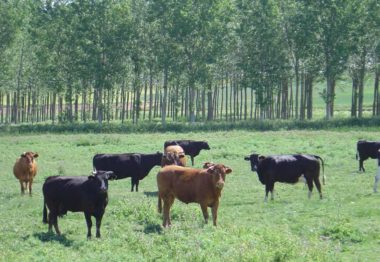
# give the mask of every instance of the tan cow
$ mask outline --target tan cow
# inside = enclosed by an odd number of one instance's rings
[[[168,155],[173,158],[178,158],[180,162],[178,165],[185,166],[186,166],[186,158],[185,153],[182,147],[178,145],[170,145],[172,146],[167,146],[164,151],[164,154],[165,156]],[[174,154],[174,156],[170,156],[170,154]],[[173,164],[175,163],[171,163],[169,164]]]
[[[16,161],[13,168],[13,172],[16,178],[19,179],[21,188],[21,192],[23,195],[29,186],[29,194],[32,194],[32,186],[33,180],[36,175],[37,171],[37,164],[35,160],[38,156],[38,153],[30,152],[24,152]]]
[[[199,203],[201,207],[206,224],[209,218],[207,207],[211,207],[214,227],[217,223],[217,212],[219,204],[219,200],[225,181],[225,175],[231,173],[232,170],[222,164],[209,164],[206,169],[200,169],[190,168],[172,165],[162,168],[157,175],[158,195],[158,212],[162,213],[162,199],[163,201],[163,226],[166,227],[171,225],[170,216],[170,210],[175,198],[176,198],[185,203]]]

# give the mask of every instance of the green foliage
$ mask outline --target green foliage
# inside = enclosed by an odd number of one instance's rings
[[[202,123],[202,122],[191,124],[180,122],[171,122],[163,125],[159,122],[141,122],[137,125],[132,124],[108,123],[99,124],[95,123],[64,123],[55,125],[47,124],[37,124],[31,125],[27,124],[17,125],[4,125],[0,126],[0,134],[12,134],[17,133],[21,134],[36,133],[137,133],[148,133],[171,132],[183,133],[192,132],[203,132],[224,131],[241,130],[264,131],[293,130],[341,130],[358,129],[376,130],[380,124],[380,119],[375,116],[370,118],[337,118],[327,121],[322,119],[318,120],[271,120],[230,122],[218,121]],[[77,146],[87,146],[94,145],[92,141],[85,138],[77,142]],[[104,143],[118,143],[117,139],[116,141],[104,141]]]

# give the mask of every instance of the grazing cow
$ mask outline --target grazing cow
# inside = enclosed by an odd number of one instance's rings
[[[168,156],[172,158],[178,158],[178,160],[181,161],[177,164],[181,166],[186,166],[186,158],[185,153],[182,147],[178,145],[169,145],[171,146],[167,146],[164,150],[164,159],[166,155],[170,155]],[[174,163],[174,159],[171,161],[168,162],[170,163]]]
[[[152,154],[129,153],[121,154],[96,154],[93,158],[93,165],[96,170],[106,170],[113,171],[118,179],[126,178],[127,177],[131,177],[132,186],[131,187],[131,192],[133,192],[136,185],[136,192],[138,192],[139,181],[146,177],[150,171],[154,166],[160,166],[161,164],[163,154],[159,152]]]
[[[49,231],[51,231],[53,224],[57,235],[61,234],[58,226],[57,217],[65,215],[67,211],[76,212],[84,212],[88,230],[87,238],[91,238],[91,231],[92,223],[91,216],[94,216],[96,220],[96,237],[100,238],[100,228],[103,215],[108,202],[108,196],[107,192],[108,188],[108,179],[117,178],[112,171],[101,171],[97,170],[92,176],[76,176],[78,177],[52,176],[48,177],[43,185],[44,204],[43,211],[43,223],[49,223]],[[47,206],[49,210],[49,216],[47,216]]]
[[[374,190],[375,194],[377,192],[378,182],[380,179],[380,150],[378,150],[377,155],[378,164],[377,175],[375,177]]]
[[[324,169],[324,165],[323,160],[319,156],[303,154],[287,155],[282,155],[264,156],[256,154],[252,154],[244,159],[250,162],[252,171],[257,172],[260,181],[265,187],[265,201],[267,201],[269,190],[271,193],[271,198],[273,201],[273,191],[275,182],[293,183],[293,184],[298,182],[300,177],[303,175],[307,183],[309,190],[308,196],[310,199],[313,186],[313,180],[319,192],[321,200],[322,198],[321,185],[319,180],[320,168],[319,160],[321,160],[323,169]],[[325,181],[324,173],[323,176],[323,185]]]
[[[169,141],[164,142],[164,149],[169,146],[172,145],[178,145],[182,147],[186,155],[188,155],[191,157],[192,167],[194,164],[194,157],[197,156],[202,149],[209,150],[210,150],[210,148],[207,142],[205,141],[183,140],[173,140]]]
[[[377,157],[377,153],[380,148],[380,142],[376,142],[363,140],[361,140],[357,142],[357,150],[356,159],[359,160],[359,171],[361,171],[365,172],[364,165],[363,167],[363,162],[369,158],[376,159]]]
[[[225,182],[225,175],[233,172],[230,168],[220,164],[211,164],[205,169],[197,169],[172,165],[162,168],[157,175],[158,195],[158,212],[162,213],[162,199],[163,201],[163,227],[171,226],[170,213],[170,209],[175,199],[176,198],[185,203],[199,203],[201,207],[206,224],[208,221],[208,214],[207,207],[211,207],[214,227],[217,223],[217,212],[222,189]]]
[[[35,160],[38,156],[38,153],[28,152],[24,152],[21,156],[21,157],[17,159],[14,165],[13,170],[14,176],[19,180],[21,188],[21,192],[23,195],[29,186],[29,193],[31,196],[32,192],[32,186],[33,180],[36,175],[37,171],[37,164]]]

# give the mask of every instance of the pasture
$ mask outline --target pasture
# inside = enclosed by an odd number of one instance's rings
[[[355,155],[356,141],[360,139],[380,140],[380,132],[366,131],[287,131],[265,132],[232,131],[227,132],[140,134],[88,134],[0,135],[0,261],[123,261],[166,260],[192,261],[378,261],[380,241],[380,193],[375,194],[372,190],[377,161],[371,159],[364,162],[366,173],[359,173]],[[210,223],[205,226],[199,204],[186,205],[176,200],[171,211],[172,227],[168,229],[161,228],[162,216],[157,213],[157,192],[156,177],[159,167],[155,167],[145,179],[140,181],[139,192],[130,192],[131,178],[109,182],[109,202],[102,223],[102,238],[87,240],[85,219],[83,213],[70,213],[58,220],[62,236],[47,232],[47,225],[42,223],[43,198],[41,189],[45,178],[52,175],[90,175],[93,155],[97,153],[150,152],[163,151],[163,142],[170,139],[208,140],[211,150],[202,152],[195,159],[195,166],[200,167],[205,160],[225,164],[234,170],[227,176],[220,203],[217,228]],[[243,157],[254,151],[263,154],[308,153],[320,155],[325,162],[326,185],[322,187],[324,199],[320,200],[315,187],[311,199],[307,198],[307,187],[302,183],[292,185],[275,183],[275,200],[264,203],[264,187]],[[33,196],[21,195],[18,180],[13,176],[12,168],[16,158],[24,151],[35,151],[39,153],[37,161],[39,168],[33,188]]]

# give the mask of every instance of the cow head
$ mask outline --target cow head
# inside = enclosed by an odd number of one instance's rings
[[[215,185],[216,188],[221,190],[224,186],[225,180],[225,175],[230,173],[232,172],[231,168],[227,167],[222,164],[211,164],[207,169],[207,174],[208,174],[212,177],[212,181],[213,185]]]
[[[259,163],[266,158],[265,157],[265,156],[260,155],[256,154],[251,154],[251,155],[244,158],[245,159],[243,160],[250,161],[251,165],[251,170],[255,172],[257,172]]]
[[[207,141],[201,141],[200,143],[200,147],[201,149],[210,150],[210,149],[209,145]]]
[[[91,189],[98,193],[107,193],[108,187],[108,180],[111,180],[116,179],[116,176],[113,171],[104,171],[98,170],[93,172],[93,175],[89,176],[88,178],[91,183],[90,185]]]
[[[34,163],[34,159],[38,157],[39,156],[38,153],[30,152],[25,152],[21,154],[21,158],[29,165],[32,165]]]

